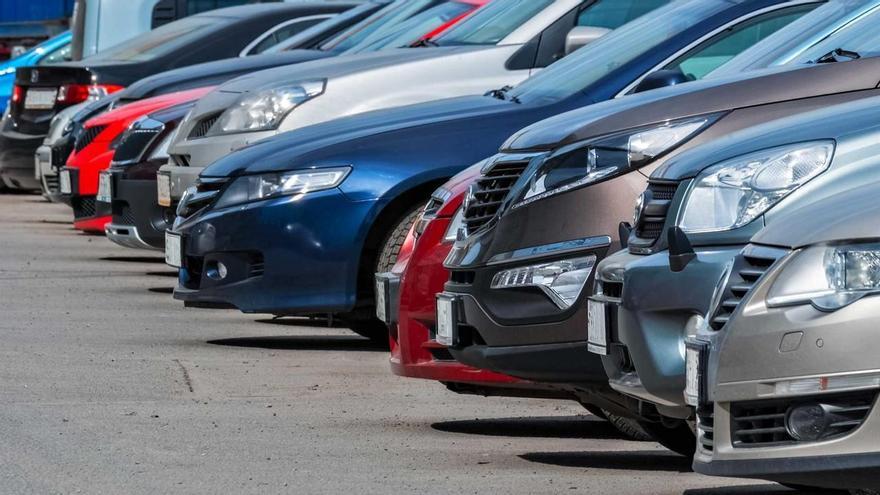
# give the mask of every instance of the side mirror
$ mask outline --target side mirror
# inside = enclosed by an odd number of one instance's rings
[[[598,39],[611,31],[610,29],[590,26],[576,26],[566,34],[565,47],[565,55],[568,55],[580,48]]]
[[[680,70],[658,70],[647,75],[636,87],[633,92],[637,93],[650,90],[679,84],[692,81],[694,78],[686,75]]]

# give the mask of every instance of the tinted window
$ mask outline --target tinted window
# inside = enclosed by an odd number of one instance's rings
[[[95,60],[138,61],[145,61],[153,59],[187,44],[201,36],[204,32],[210,28],[229,23],[229,19],[216,17],[196,16],[181,19],[165,25],[110,48],[90,58]]]
[[[436,42],[441,46],[464,45],[495,45],[531,18],[538,14],[554,1],[552,0],[495,0],[470,17],[437,38]]]
[[[658,45],[709,17],[731,7],[727,0],[689,0],[670,3],[617,29],[584,47],[525,81],[509,93],[523,101],[536,100],[554,100],[567,97],[585,89],[613,71],[652,50]]]
[[[577,26],[586,26],[601,27],[609,29],[614,29],[661,6],[667,4],[671,0],[599,0],[580,13],[577,22]]]
[[[382,48],[392,48],[408,46],[418,41],[425,35],[445,24],[472,10],[474,5],[454,1],[450,1],[427,10],[400,24],[397,29],[383,38],[367,44],[361,44],[350,49],[345,53],[357,53],[378,50]]]
[[[809,4],[776,11],[759,16],[730,28],[709,40],[665,67],[665,69],[679,69],[685,74],[696,79],[701,79],[707,74],[729,61],[737,55],[800,17],[819,4]]]
[[[384,8],[332,39],[323,44],[319,49],[327,51],[344,51],[362,43],[370,43],[387,35],[394,30],[398,24],[436,3],[436,0],[399,0]]]
[[[259,43],[248,51],[248,55],[258,54],[265,51],[281,42],[286,40],[308,28],[323,22],[327,18],[323,17],[286,23],[273,29],[269,35],[264,37]]]

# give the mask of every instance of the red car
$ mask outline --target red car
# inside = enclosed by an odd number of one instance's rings
[[[104,233],[104,226],[111,221],[111,211],[98,211],[96,199],[99,189],[99,176],[101,171],[108,168],[114,155],[118,139],[132,122],[143,116],[159,110],[198,99],[213,89],[213,87],[205,87],[158,96],[134,102],[95,117],[86,122],[83,130],[76,138],[73,152],[68,159],[65,167],[61,169],[59,176],[61,194],[67,195],[74,212],[74,228],[91,233]],[[110,203],[99,203],[106,206]]]

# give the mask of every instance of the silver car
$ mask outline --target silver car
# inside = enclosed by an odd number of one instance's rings
[[[880,203],[876,200],[880,183],[872,180],[857,181],[864,185],[838,193],[777,217],[774,222],[754,237],[733,262],[715,296],[709,315],[728,312],[722,309],[750,269],[755,255],[769,254],[778,258],[738,301],[726,324],[718,331],[704,324],[688,343],[688,393],[699,405],[700,442],[694,465],[696,472],[713,475],[768,479],[784,483],[831,488],[855,489],[880,488],[880,412],[874,407],[880,390],[878,322],[880,315],[880,249]],[[838,155],[849,162],[856,158],[880,169],[877,155],[850,154],[853,139],[877,141],[880,133],[875,123],[870,130],[855,133],[840,140]]]

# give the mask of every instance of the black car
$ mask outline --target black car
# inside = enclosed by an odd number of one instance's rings
[[[165,25],[84,60],[48,66],[18,68],[16,75],[16,84],[7,115],[0,126],[0,177],[7,186],[22,189],[39,189],[39,184],[33,174],[34,154],[48,132],[52,117],[62,109],[118,91],[145,77],[173,69],[242,55],[260,49],[258,45],[266,40],[266,36],[277,36],[278,27],[285,23],[286,34],[294,35],[294,29],[305,30],[336,14],[357,5],[349,2],[306,2],[249,5],[216,10],[188,17]],[[288,21],[303,18],[294,25]]]

